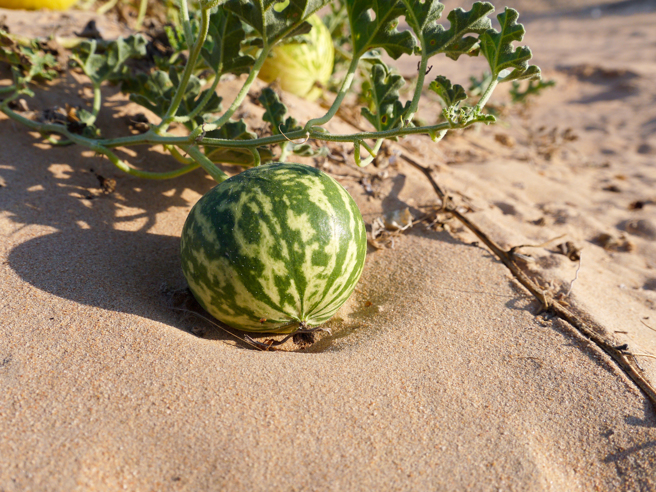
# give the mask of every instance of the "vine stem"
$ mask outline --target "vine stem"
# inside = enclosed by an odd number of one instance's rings
[[[481,98],[475,107],[480,111],[481,111],[491,96],[499,81],[498,77],[492,80],[481,97]]]
[[[219,83],[220,75],[216,73],[216,75],[211,86],[202,99],[194,109],[188,115],[182,116],[176,116],[173,121],[183,123],[193,119],[203,110],[208,103],[215,91]]]
[[[353,82],[360,57],[358,56],[353,56],[346,75],[335,100],[326,114],[322,117],[309,120],[304,127],[304,132],[308,132],[314,126],[319,126],[324,124],[331,120],[337,112],[342,102]]]
[[[180,11],[182,15],[182,21],[186,44],[189,49],[192,49],[193,36],[191,27],[188,7],[187,0],[179,0],[180,7]]]
[[[99,84],[93,83],[93,91],[94,97],[92,109],[92,113],[94,117],[91,123],[95,122],[96,119],[101,109],[102,103],[102,98],[101,89]]]
[[[143,171],[133,168],[110,150],[100,145],[92,148],[94,150],[98,153],[107,156],[110,161],[119,169],[130,175],[141,178],[157,180],[162,180],[175,178],[181,176],[198,168],[201,165],[197,162],[192,163],[170,172],[155,172]]]
[[[210,21],[208,11],[201,8],[201,29],[195,43],[192,48],[177,89],[166,114],[159,125],[154,130],[156,134],[166,130],[171,123],[175,120],[175,116],[184,96],[188,84],[208,33]]]
[[[188,146],[181,146],[182,150],[188,153],[190,157],[194,159],[198,165],[199,165],[219,184],[230,177],[220,169],[208,158],[200,150],[197,146],[193,145]]]
[[[140,2],[137,20],[135,27],[135,30],[139,31],[141,28],[146,15],[147,10],[148,0],[140,0]]]
[[[211,123],[205,125],[205,131],[211,131],[220,128],[231,119],[230,118],[243,102],[247,95],[259,72],[266,60],[271,49],[269,46],[265,45],[255,62],[244,84],[231,105],[225,113],[217,120]]]
[[[11,97],[6,99],[0,103],[0,110],[12,119],[26,126],[31,129],[41,133],[57,133],[68,138],[68,142],[50,142],[54,145],[67,145],[70,143],[76,143],[87,147],[100,154],[107,156],[110,161],[120,170],[130,175],[142,178],[159,180],[175,178],[197,169],[200,165],[197,161],[187,164],[181,168],[168,172],[151,172],[138,170],[132,167],[113,153],[107,146],[101,145],[98,141],[86,138],[71,132],[63,125],[55,124],[42,124],[24,117],[8,108],[7,104],[20,95],[16,93]]]
[[[194,160],[184,156],[180,153],[179,149],[176,146],[168,145],[163,146],[166,148],[177,161],[185,165],[187,165],[195,162]]]
[[[0,110],[12,119],[40,133],[56,133],[67,137],[77,143],[92,148],[101,145],[105,148],[153,144],[174,145],[180,146],[184,145],[199,144],[223,148],[254,148],[262,146],[278,144],[289,140],[304,139],[308,136],[304,130],[300,130],[283,135],[273,135],[256,139],[236,141],[204,137],[199,139],[201,132],[182,137],[157,134],[150,132],[144,134],[103,140],[102,144],[97,140],[84,137],[70,132],[64,125],[41,123],[28,119],[10,109],[6,104],[20,95],[17,93],[0,103]],[[452,126],[448,123],[441,123],[433,126],[397,128],[378,132],[363,132],[351,134],[331,134],[321,130],[313,129],[309,131],[309,138],[320,141],[345,142],[353,143],[359,140],[370,139],[382,139],[415,134],[440,133],[445,130],[457,128],[464,128],[472,123]],[[206,131],[209,131],[210,124],[206,124]]]
[[[93,79],[87,70],[86,66],[80,59],[77,55],[73,54],[69,57],[80,67],[87,77],[91,81],[93,88],[93,104],[92,109],[93,119],[88,123],[92,124],[94,123],[101,109],[102,103],[102,96],[100,84]],[[95,51],[97,45],[95,40],[92,40],[92,51],[96,52]]]
[[[411,122],[418,108],[419,102],[422,92],[425,78],[427,70],[428,60],[424,53],[426,52],[425,47],[422,45],[422,53],[421,61],[418,70],[418,75],[415,87],[413,98],[409,107],[403,117],[403,124],[404,126],[406,121]],[[422,40],[422,44],[423,45],[423,38]]]
[[[365,167],[374,160],[377,154],[382,146],[384,139],[377,139],[377,140],[373,148],[367,144],[364,140],[359,141],[355,143],[355,147],[358,149],[355,153],[356,160],[356,164],[359,167]],[[360,159],[360,155],[359,146],[362,145],[370,155],[363,160]]]
[[[290,151],[289,146],[290,148],[290,144],[288,141],[286,144],[282,144],[281,147],[281,154],[278,159],[279,162],[286,162],[286,160]]]

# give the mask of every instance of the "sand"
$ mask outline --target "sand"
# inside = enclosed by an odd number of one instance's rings
[[[16,124],[0,118],[0,490],[555,490],[656,490],[656,414],[652,404],[607,355],[564,322],[539,311],[539,303],[517,284],[504,266],[454,220],[438,231],[419,223],[394,239],[394,248],[370,249],[363,277],[354,296],[329,324],[332,332],[304,351],[257,352],[221,330],[171,307],[188,304],[178,256],[180,230],[190,208],[213,183],[198,172],[169,182],[148,182],[126,176],[80,147],[50,149]],[[435,168],[434,177],[471,211],[467,215],[504,247],[540,243],[566,233],[562,241],[522,251],[532,256],[525,268],[545,285],[564,290],[580,269],[567,301],[602,325],[604,332],[637,353],[656,354],[656,314],[656,242],[643,225],[656,219],[653,60],[656,15],[648,2],[630,2],[626,9],[600,7],[602,15],[590,15],[591,2],[571,3],[570,13],[555,15],[550,2],[535,2],[526,37],[546,75],[558,83],[525,110],[507,109],[500,125],[463,132],[435,145],[422,138],[407,139],[397,149]],[[366,221],[408,207],[417,217],[438,201],[421,173],[396,158],[370,194],[352,167],[325,162],[358,202]],[[84,102],[71,76],[28,104],[32,107]],[[434,67],[463,83],[481,68],[474,59],[454,73],[450,63]],[[581,265],[557,253],[555,245],[569,239],[583,251]],[[117,135],[128,131],[122,112],[108,113],[100,123]],[[134,161],[161,170],[174,163],[143,151]],[[115,193],[103,194],[91,169],[118,182]],[[285,95],[286,102],[302,116],[321,110]],[[602,233],[613,235],[621,247],[605,250],[595,238]],[[654,359],[639,358],[647,378],[656,383]],[[34,26],[33,18],[10,12],[6,22]],[[425,105],[422,117],[431,118],[436,106]],[[567,127],[578,139],[563,138]],[[121,101],[108,87],[106,96]]]

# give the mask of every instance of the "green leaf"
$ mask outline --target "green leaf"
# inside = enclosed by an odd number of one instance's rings
[[[248,72],[250,68],[254,63],[254,58],[247,55],[239,55],[242,43],[246,35],[241,22],[236,16],[229,12],[219,9],[210,16],[209,35],[203,46],[202,55],[214,72],[218,75],[229,73],[237,75]]]
[[[130,94],[130,100],[146,108],[161,117],[165,116],[171,101],[180,82],[177,67],[171,66],[168,73],[158,70],[153,71],[149,74],[138,74],[124,81],[121,90]],[[203,82],[198,77],[191,75],[179,107],[176,116],[185,116],[191,113],[211,89],[201,92]],[[214,113],[221,111],[222,98],[213,92],[201,113],[195,117],[195,123],[187,122],[186,126],[192,130],[194,124],[203,124],[203,114]]]
[[[146,51],[147,41],[142,35],[136,34],[138,35],[131,35],[126,38],[119,38],[110,44],[107,50],[107,56],[108,64],[112,69],[113,74],[123,69],[123,66],[126,61],[131,58],[141,58],[146,56]]]
[[[399,0],[346,0],[346,6],[351,28],[351,36],[354,56],[359,57],[373,48],[384,48],[392,59],[397,59],[403,54],[412,54],[416,46],[416,41],[410,31],[399,32],[397,28],[398,24],[398,18],[406,13],[405,5]]]
[[[57,77],[58,73],[55,69],[57,66],[57,61],[52,54],[43,52],[40,48],[37,41],[30,41],[29,46],[24,46],[17,43],[9,33],[0,29],[0,61],[4,61],[10,64],[15,82],[24,90],[26,90],[26,85],[34,79],[51,80]]]
[[[434,31],[439,29],[444,30],[444,28],[435,23],[440,19],[445,6],[437,0],[426,0],[422,3],[415,0],[402,0],[406,8],[406,20],[420,40],[425,39]]]
[[[30,65],[27,75],[29,79],[39,78],[43,80],[52,80],[59,74],[52,68],[57,66],[57,62],[53,55],[48,53],[44,53],[40,51],[21,50],[23,55],[26,57]]]
[[[183,29],[181,25],[164,25],[164,31],[170,46],[174,53],[178,53],[183,51],[187,49],[184,33]]]
[[[122,85],[121,91],[130,94],[130,100],[146,108],[161,117],[165,115],[169,105],[173,91],[173,85],[167,73],[159,70],[156,70],[149,74],[145,74],[141,73],[130,79],[125,80]]]
[[[481,35],[481,51],[488,61],[493,75],[496,78],[505,69],[517,70],[521,72],[527,70],[528,66],[528,60],[532,57],[532,53],[528,47],[519,47],[515,49],[512,45],[513,41],[521,42],[525,33],[524,25],[516,23],[519,16],[517,11],[507,7],[505,11],[497,16],[502,30],[499,32],[494,29],[489,29]]]
[[[272,46],[277,42],[290,35],[296,35],[302,32],[298,30],[305,20],[322,7],[330,2],[330,0],[289,0],[282,2],[275,0],[229,0],[222,5],[224,9],[233,13],[258,32],[267,46]]]
[[[478,38],[469,36],[463,37],[467,34],[476,34],[480,35],[491,28],[491,21],[487,16],[494,11],[494,7],[489,2],[476,2],[470,11],[465,11],[461,8],[457,8],[450,12],[447,18],[451,24],[449,30],[436,30],[430,33],[427,39],[428,51],[428,56],[438,53],[444,53],[450,58],[457,60],[461,54],[474,54],[479,44]]]
[[[265,109],[265,113],[261,118],[270,124],[272,133],[277,134],[281,133],[285,134],[302,129],[295,118],[290,116],[284,119],[288,111],[286,106],[280,100],[279,96],[270,88],[264,88],[261,93],[258,100]]]
[[[129,71],[125,64],[126,61],[131,58],[143,58],[146,54],[146,49],[147,41],[142,35],[132,35],[127,38],[119,38],[108,45],[104,51],[99,51],[98,43],[94,40],[84,42],[79,47],[77,51],[77,58],[84,71],[94,84],[98,85],[105,80],[122,80]]]
[[[439,95],[445,103],[446,107],[457,107],[459,102],[466,99],[467,95],[465,90],[460,84],[452,85],[450,80],[443,76],[439,76],[430,84],[429,88]]]
[[[491,28],[491,20],[487,17],[495,8],[488,2],[475,2],[469,12],[457,7],[446,16],[450,23],[449,30],[437,23],[445,6],[436,0],[427,0],[423,3],[413,0],[403,0],[407,7],[408,12],[406,16],[408,23],[419,37],[422,47],[426,51],[425,56],[430,57],[439,53],[444,53],[449,57],[456,60],[463,54],[473,54],[478,47],[478,38],[469,36],[463,37],[469,34],[481,34]]]
[[[541,80],[541,72],[540,68],[534,65],[529,65],[525,70],[516,69],[506,76],[501,79],[500,82],[514,81],[521,80]]]
[[[78,108],[76,111],[76,115],[80,122],[87,126],[93,126],[96,120],[96,116],[90,112],[82,108]]]
[[[556,84],[555,80],[543,81],[544,80],[529,79],[526,87],[524,90],[520,90],[520,83],[517,81],[513,81],[512,88],[509,90],[513,103],[526,103],[530,95],[539,95],[543,90]]]
[[[362,108],[360,113],[379,131],[384,131],[396,127],[401,121],[405,109],[409,106],[410,101],[404,106],[399,99],[399,90],[404,84],[404,80],[402,76],[397,74],[391,74],[385,66],[380,64],[372,65],[371,78],[371,83],[366,96],[370,101],[375,111],[375,114],[368,108]]]

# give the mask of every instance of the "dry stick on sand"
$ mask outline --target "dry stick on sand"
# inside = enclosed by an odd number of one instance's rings
[[[434,190],[443,203],[445,211],[451,214],[476,235],[499,259],[511,272],[517,281],[521,284],[542,303],[542,310],[550,310],[562,319],[571,325],[583,335],[589,339],[610,356],[625,373],[645,394],[656,410],[656,390],[641,373],[635,360],[629,357],[642,354],[631,354],[619,349],[609,340],[594,331],[591,323],[587,322],[555,300],[548,292],[544,291],[521,270],[514,261],[511,253],[504,250],[499,246],[466,217],[459,212],[454,204],[449,202],[446,195],[434,179],[430,170],[402,152],[400,157],[424,174],[430,182]]]
[[[647,327],[648,328],[654,331],[656,331],[656,329],[652,327],[646,323],[642,320],[641,319],[641,323]]]

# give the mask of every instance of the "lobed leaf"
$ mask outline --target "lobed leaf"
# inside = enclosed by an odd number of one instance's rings
[[[164,118],[180,82],[176,67],[170,67],[168,74],[158,69],[148,74],[138,74],[124,81],[121,90],[130,94],[130,100],[148,109],[159,116]],[[177,116],[185,116],[190,114],[211,89],[207,89],[201,92],[203,82],[197,77],[193,75],[190,77],[177,112]],[[222,98],[213,92],[204,108],[202,114],[213,113],[221,111]],[[202,115],[196,115],[195,124],[200,124],[204,121]],[[188,122],[186,126],[193,129],[194,123]]]
[[[450,107],[456,107],[460,101],[467,99],[467,95],[465,90],[460,84],[452,85],[450,80],[443,76],[438,76],[428,87],[436,93],[437,93],[444,102],[447,108]]]
[[[397,59],[403,54],[412,54],[416,47],[416,41],[410,31],[399,32],[397,28],[398,24],[398,18],[406,13],[406,8],[401,0],[346,0],[346,7],[351,28],[351,34],[354,56],[359,57],[374,48],[384,48],[392,59]]]
[[[401,122],[403,114],[410,103],[409,102],[404,106],[399,99],[399,90],[404,84],[404,80],[402,76],[397,74],[391,74],[385,65],[380,64],[372,65],[371,74],[371,83],[368,88],[367,98],[370,100],[375,111],[375,114],[368,108],[362,108],[360,113],[379,131],[384,131],[395,127]]]
[[[509,90],[513,103],[526,103],[529,96],[532,95],[537,95],[547,88],[555,85],[555,81],[553,80],[546,81],[534,79],[529,79],[526,87],[524,90],[520,90],[520,83],[516,81],[513,81],[512,88]]]
[[[306,19],[322,7],[328,4],[331,0],[287,0],[283,2],[276,0],[229,0],[222,5],[224,9],[234,14],[258,32],[267,46],[272,46],[286,37],[292,35],[298,35],[309,31],[307,26],[303,25]]]
[[[15,82],[25,90],[27,84],[34,79],[51,80],[57,77],[58,73],[55,69],[58,64],[54,56],[41,50],[37,41],[32,41],[29,46],[19,45],[7,32],[0,29],[0,61],[4,61],[10,64]]]
[[[288,111],[287,107],[281,102],[279,96],[269,87],[263,89],[258,99],[266,111],[262,118],[271,125],[271,132],[274,134],[285,134],[302,129],[295,118],[291,116],[284,119]]]
[[[541,72],[540,68],[534,65],[530,65],[525,69],[516,69],[501,79],[500,82],[514,81],[523,80],[541,80]]]
[[[129,70],[125,65],[126,61],[131,58],[141,58],[145,56],[147,43],[146,39],[140,35],[132,35],[126,38],[120,38],[108,44],[104,51],[99,51],[99,47],[96,40],[87,41],[81,44],[77,52],[77,61],[81,64],[83,69],[96,86],[106,80],[122,80]]]
[[[254,62],[254,58],[248,55],[240,55],[241,44],[245,40],[246,34],[241,21],[232,13],[219,9],[210,16],[209,36],[204,44],[201,54],[214,72],[219,76],[225,73],[232,73],[236,75],[248,72]]]
[[[489,29],[481,35],[481,51],[488,61],[491,70],[494,77],[497,78],[502,71],[507,69],[516,70],[520,73],[528,69],[528,60],[532,57],[532,53],[528,47],[519,47],[515,49],[512,45],[513,41],[521,42],[525,33],[523,24],[516,23],[519,16],[517,11],[507,7],[506,10],[497,16],[501,27],[501,32],[494,29]]]
[[[124,81],[121,88],[122,92],[130,94],[130,100],[146,108],[161,117],[165,115],[168,108],[173,87],[168,74],[160,70],[156,70],[148,74],[140,73],[133,77]]]
[[[470,33],[479,35],[491,28],[491,21],[487,16],[494,11],[493,5],[487,2],[475,2],[469,12],[457,7],[446,16],[450,23],[449,30],[437,23],[445,6],[436,0],[427,0],[423,3],[413,0],[403,0],[407,7],[406,19],[420,39],[426,57],[430,57],[443,52],[450,58],[456,60],[463,54],[475,54],[479,44],[478,37],[465,36]]]

